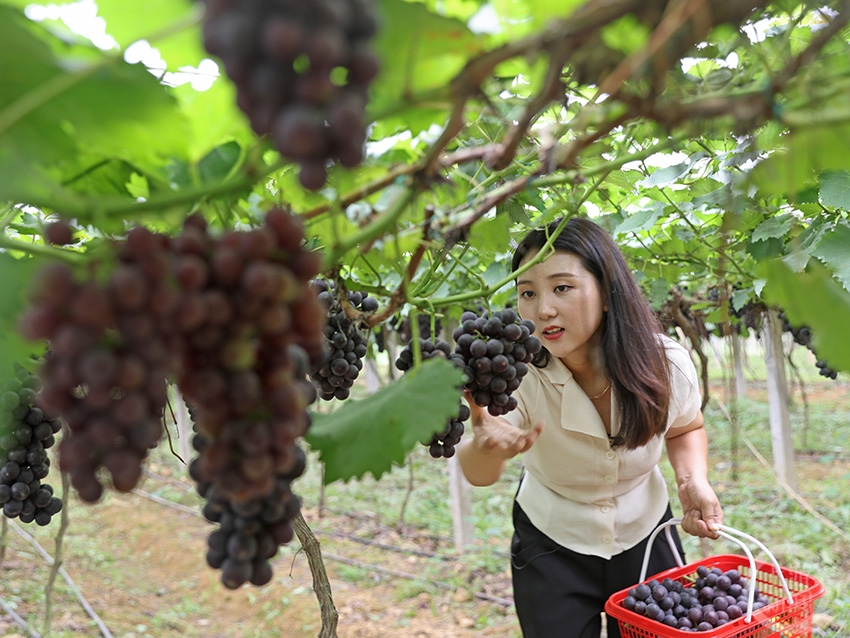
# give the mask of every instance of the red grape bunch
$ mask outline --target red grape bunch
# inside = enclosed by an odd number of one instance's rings
[[[327,323],[324,334],[329,354],[321,366],[314,370],[310,375],[319,390],[319,397],[324,400],[338,399],[343,401],[349,397],[351,388],[363,367],[362,360],[367,351],[367,341],[368,335],[366,327],[357,318],[349,318],[335,294],[334,284],[323,279],[317,279],[311,282],[319,300],[325,305],[327,314]],[[378,308],[378,301],[367,293],[350,291],[347,295],[348,301],[355,311],[363,313],[374,313]]]
[[[46,340],[50,345],[38,374],[43,382],[39,406],[67,423],[69,431],[59,444],[59,463],[83,501],[94,502],[101,497],[103,488],[98,469],[106,467],[115,490],[132,491],[141,477],[143,462],[163,433],[161,419],[167,400],[166,376],[176,361],[174,343],[169,331],[178,300],[168,281],[169,239],[142,228],[136,228],[114,246],[117,259],[110,273],[103,277],[95,268],[86,271],[80,279],[70,265],[51,263],[40,272],[30,293],[31,305],[21,318],[21,332],[26,338]]]
[[[455,448],[460,441],[465,429],[464,422],[468,420],[471,414],[468,406],[459,399],[458,413],[449,418],[444,429],[434,434],[431,439],[422,443],[429,448],[430,455],[434,458],[451,458],[455,452]],[[439,339],[433,340],[420,338],[419,343],[422,360],[426,360],[435,357],[442,357],[452,362],[461,369],[465,365],[460,355],[452,353],[450,344]],[[412,343],[408,343],[401,351],[395,363],[397,369],[406,372],[414,367],[414,357]]]
[[[247,231],[231,231],[213,238],[202,219],[190,216],[175,243],[175,274],[181,301],[180,324],[183,346],[177,384],[186,400],[193,405],[198,429],[209,441],[200,455],[197,472],[202,481],[213,483],[218,493],[237,502],[264,496],[273,489],[276,475],[288,472],[297,462],[296,439],[304,434],[310,421],[305,407],[315,399],[315,390],[306,379],[299,378],[299,371],[322,361],[325,311],[308,282],[317,272],[321,256],[302,247],[304,236],[298,218],[278,208],[268,212],[262,227]]]
[[[252,128],[258,135],[270,135],[279,153],[300,164],[300,179],[305,188],[317,190],[326,182],[326,161],[332,158],[347,167],[354,167],[362,161],[366,130],[364,115],[369,85],[379,72],[379,60],[370,45],[379,28],[372,0],[202,0],[207,8],[203,28],[205,49],[222,60],[226,74],[236,86],[238,107],[249,117]]]
[[[535,327],[532,321],[520,319],[513,309],[505,309],[493,313],[488,317],[486,311],[480,315],[472,311],[466,311],[460,316],[461,325],[453,332],[453,338],[456,343],[455,353],[462,358],[467,379],[465,387],[471,394],[473,400],[479,407],[487,407],[489,413],[495,416],[502,415],[516,408],[516,399],[511,395],[519,386],[528,369],[528,364],[542,348],[540,340],[532,335]]]
[[[749,607],[749,582],[737,569],[722,570],[718,567],[699,565],[693,575],[680,580],[666,578],[661,581],[653,578],[630,589],[621,604],[624,608],[651,619],[686,632],[710,631],[745,615]],[[753,612],[770,603],[769,599],[758,591],[757,585],[754,594]]]
[[[48,417],[37,405],[37,392],[41,385],[40,379],[21,366],[16,366],[15,376],[4,383],[0,392],[0,431],[5,432],[0,438],[0,506],[4,515],[9,518],[17,518],[24,523],[36,522],[40,527],[49,524],[52,517],[62,509],[62,500],[54,495],[53,487],[43,481],[49,473],[50,461],[47,450],[55,444],[54,435],[61,430],[61,421]]]
[[[300,447],[292,445],[293,461],[285,472],[275,474],[271,489],[262,495],[238,500],[232,499],[204,477],[200,469],[200,456],[194,458],[190,464],[190,475],[195,481],[198,494],[207,501],[201,512],[207,520],[219,526],[208,537],[207,565],[215,569],[220,569],[222,584],[234,590],[246,582],[261,587],[271,580],[273,573],[270,561],[276,554],[279,546],[290,542],[294,534],[291,523],[300,510],[300,500],[291,490],[291,483],[303,474],[306,467],[306,455]],[[312,388],[306,376],[309,357],[294,344],[289,355],[297,364],[296,376],[299,383]],[[209,448],[211,438],[199,431],[195,421],[192,444],[201,455]],[[195,419],[195,410],[190,407],[190,415]],[[315,392],[310,401],[315,400]]]

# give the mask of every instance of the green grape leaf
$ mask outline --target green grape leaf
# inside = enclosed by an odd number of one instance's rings
[[[811,253],[833,271],[835,275],[849,291],[850,289],[850,252],[848,248],[850,244],[850,225],[845,221],[840,221],[833,229],[823,232],[818,241],[817,246]]]
[[[326,484],[339,480],[347,481],[352,478],[362,478],[368,471],[377,479],[392,469],[393,464],[402,465],[410,449],[444,428],[449,418],[457,414],[461,394],[462,374],[454,365],[443,359],[426,360],[418,369],[409,372],[397,381],[362,400],[349,400],[339,409],[329,414],[314,414],[312,424],[305,437],[312,448],[319,450],[319,456],[325,467],[324,480]]]
[[[826,206],[834,207],[846,210],[850,210],[850,171],[829,171],[822,174],[819,179],[820,193],[821,202]]]
[[[0,297],[0,372],[0,378],[4,372],[11,370],[12,363],[22,363],[34,354],[39,354],[44,345],[37,345],[27,341],[20,336],[17,328],[20,315],[27,306],[27,293],[33,274],[41,262],[34,259],[16,259],[6,253],[0,253],[0,278],[3,282],[3,293]]]
[[[766,219],[755,229],[752,235],[752,241],[756,242],[771,239],[785,237],[790,229],[794,220],[793,216],[789,214],[781,214]]]
[[[805,272],[795,273],[781,260],[771,260],[763,263],[766,281],[762,294],[767,301],[783,309],[792,325],[806,325],[811,329],[813,346],[819,357],[835,370],[850,371],[850,340],[846,339],[847,327],[850,323],[850,293],[835,282],[826,268],[814,261]]]

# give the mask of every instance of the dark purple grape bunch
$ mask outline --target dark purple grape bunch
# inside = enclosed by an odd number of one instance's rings
[[[61,429],[61,421],[47,416],[37,405],[41,379],[21,366],[15,365],[15,378],[8,379],[0,389],[0,464],[0,507],[7,518],[17,518],[23,523],[35,523],[40,526],[48,525],[54,515],[61,511],[63,504],[60,498],[56,497],[52,486],[42,481],[49,475],[50,461],[47,450],[55,444],[55,436]]]
[[[227,428],[231,432],[236,432],[240,440],[229,447],[262,449],[270,443],[278,452],[285,453],[287,463],[270,465],[262,455],[244,455],[243,470],[249,475],[260,477],[272,472],[268,490],[237,497],[222,476],[210,474],[204,469],[213,447],[221,443],[222,432],[212,437],[197,419],[198,412],[194,405],[187,403],[189,415],[193,422],[192,446],[198,454],[190,463],[189,472],[198,493],[206,501],[201,511],[204,518],[218,527],[209,534],[206,561],[211,568],[221,570],[221,580],[226,588],[235,589],[247,583],[260,587],[270,582],[273,576],[271,561],[280,546],[289,543],[294,535],[293,521],[300,511],[301,501],[292,491],[292,483],[304,474],[306,467],[306,454],[296,441],[303,428],[296,423],[299,415],[294,413],[288,418],[276,418],[270,423],[255,419],[244,422],[241,427]],[[292,365],[287,384],[297,387],[304,395],[297,402],[297,410],[303,413],[309,428],[310,416],[305,408],[316,400],[315,389],[307,377],[311,359],[307,352],[295,343],[286,348],[286,358]]]
[[[749,582],[737,569],[722,570],[718,567],[700,565],[694,574],[682,580],[666,578],[661,581],[653,578],[630,589],[621,604],[624,608],[673,628],[688,632],[709,631],[733,621],[745,615],[749,608]],[[769,599],[758,591],[757,586],[754,592],[753,612],[771,603]]]
[[[257,135],[270,135],[278,152],[300,165],[300,181],[305,188],[315,190],[324,186],[328,159],[350,168],[362,162],[366,135],[365,111],[370,84],[379,72],[379,59],[371,47],[379,28],[373,0],[203,0],[206,10],[203,27],[205,49],[222,60],[226,74],[235,83],[238,106],[248,117]]]
[[[812,331],[806,326],[793,326],[787,319],[783,312],[779,316],[783,323],[783,331],[791,333],[794,342],[810,350],[816,357],[816,366],[820,375],[835,380],[837,377],[837,371],[833,369],[823,360],[818,357],[812,345]]]
[[[453,332],[453,338],[456,343],[455,353],[462,359],[467,380],[464,387],[469,391],[476,405],[486,408],[491,415],[500,416],[516,408],[516,399],[511,395],[519,386],[522,379],[528,372],[528,365],[542,347],[540,340],[532,335],[536,327],[531,320],[521,320],[514,310],[508,308],[488,315],[485,311],[480,315],[472,311],[466,311],[460,316],[461,325]]]
[[[363,361],[368,349],[368,328],[356,317],[349,317],[336,295],[334,283],[323,279],[316,279],[311,282],[318,299],[323,303],[327,310],[327,322],[324,333],[329,357],[309,375],[319,390],[319,397],[324,400],[346,400],[350,395],[350,390],[363,367]],[[348,291],[347,296],[348,303],[356,312],[369,314],[377,311],[379,306],[377,300],[364,292],[354,292]]]
[[[291,490],[291,483],[303,474],[306,467],[306,455],[300,447],[295,446],[292,466],[287,472],[276,474],[271,490],[263,495],[237,501],[216,487],[215,482],[204,480],[200,456],[194,458],[189,467],[190,476],[195,480],[197,493],[206,500],[201,513],[206,520],[218,526],[209,536],[206,562],[211,568],[221,570],[221,581],[228,589],[235,589],[247,582],[259,587],[268,583],[274,577],[270,561],[277,553],[280,546],[290,542],[294,534],[291,522],[300,511],[300,500]],[[199,432],[195,423],[192,445],[199,454],[206,452],[211,444],[210,438]]]
[[[443,430],[434,434],[429,440],[423,442],[433,458],[451,458],[455,453],[455,448],[461,440],[465,429],[464,422],[470,418],[470,411],[468,407],[463,401],[459,400],[457,414],[449,418]],[[458,355],[452,352],[450,343],[437,339],[424,339],[420,338],[419,343],[422,361],[435,357],[445,358],[453,363],[459,368],[463,368],[464,362]],[[395,364],[396,368],[406,373],[406,372],[414,367],[414,356],[412,341],[406,345],[400,352]]]

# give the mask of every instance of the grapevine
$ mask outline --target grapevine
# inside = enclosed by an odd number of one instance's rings
[[[319,300],[326,306],[327,322],[324,333],[328,356],[310,375],[319,390],[319,396],[324,400],[338,399],[343,400],[349,397],[351,388],[363,367],[363,359],[367,351],[367,339],[366,328],[361,320],[349,318],[335,294],[333,282],[317,279],[311,282]],[[348,292],[347,299],[351,307],[359,313],[374,313],[378,308],[378,301],[367,293],[355,292]]]
[[[60,498],[54,496],[54,488],[43,480],[49,475],[50,461],[47,450],[55,444],[55,436],[61,429],[61,421],[48,416],[37,405],[38,391],[41,385],[40,379],[21,366],[16,366],[16,376],[4,382],[0,396],[0,409],[2,416],[0,427],[4,432],[0,439],[0,506],[4,515],[9,518],[17,518],[24,523],[34,522],[40,526],[48,525],[54,515],[61,511],[63,504]],[[6,433],[5,425],[11,426]]]
[[[203,0],[206,10],[203,27],[205,49],[222,59],[226,73],[237,89],[237,106],[248,116],[253,130],[259,135],[270,135],[281,155],[300,164],[300,181],[305,188],[317,190],[326,182],[326,161],[332,159],[347,167],[357,166],[362,160],[366,133],[364,114],[369,85],[379,72],[379,61],[370,44],[379,29],[371,0],[314,0],[307,2],[276,0],[253,0],[242,2],[230,0]]]
[[[540,340],[532,335],[535,327],[532,321],[520,319],[513,309],[503,309],[488,317],[486,313],[478,314],[472,311],[465,311],[460,318],[462,324],[452,333],[456,344],[455,352],[464,361],[464,371],[467,378],[465,385],[476,405],[487,408],[488,412],[495,416],[502,415],[516,408],[517,403],[512,394],[519,386],[522,379],[528,372],[528,365],[542,347]]]

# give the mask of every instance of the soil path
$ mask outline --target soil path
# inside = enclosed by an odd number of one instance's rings
[[[112,495],[93,507],[72,500],[69,511],[71,522],[64,544],[64,568],[114,637],[133,638],[138,636],[226,638],[255,636],[296,638],[317,636],[321,627],[318,604],[312,590],[312,577],[305,555],[297,550],[297,540],[274,559],[275,580],[263,588],[247,586],[231,592],[219,583],[219,572],[206,567],[204,557],[210,525],[197,516],[164,506],[136,494]],[[339,615],[338,638],[442,638],[519,637],[518,627],[511,608],[475,599],[470,591],[411,586],[412,581],[391,574],[424,574],[426,558],[384,551],[373,554],[334,537],[320,537],[323,552],[352,556],[352,562],[380,565],[374,572],[332,560],[325,561]],[[49,568],[27,540],[16,532],[17,523],[9,525],[0,580],[0,596],[37,631],[41,631],[45,611],[44,590]],[[102,634],[60,576],[54,592],[51,636],[98,636]],[[56,520],[47,529],[21,525],[52,555]],[[0,636],[27,635],[0,610]],[[345,529],[346,521],[321,520],[323,529]],[[506,576],[493,585],[500,595],[510,591]],[[359,574],[345,576],[354,568]]]

